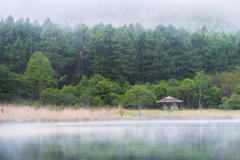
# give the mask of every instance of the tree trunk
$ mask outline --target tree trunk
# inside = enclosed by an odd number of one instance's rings
[[[184,92],[183,99],[183,109],[185,107],[184,102],[184,101],[186,94]]]
[[[199,109],[201,109],[201,87],[199,90]]]
[[[141,112],[142,106],[138,106],[139,110],[139,116],[141,116]]]
[[[103,76],[102,65],[103,67],[102,61],[101,59],[101,76]]]
[[[31,35],[31,58],[32,56],[33,48],[32,37]]]
[[[188,94],[187,98],[188,104],[188,109],[190,109],[190,99],[189,101],[190,97]]]
[[[19,48],[18,50],[18,58],[19,56],[18,61],[18,75],[19,73],[19,61],[20,57],[19,52]]]
[[[41,81],[40,83],[39,93],[40,95],[40,101],[41,99]]]
[[[144,83],[144,53],[143,55],[143,85]]]

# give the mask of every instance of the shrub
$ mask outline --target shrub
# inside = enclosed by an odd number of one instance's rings
[[[79,106],[76,104],[70,108],[73,110],[75,110],[79,109]]]
[[[42,104],[41,101],[37,100],[34,105],[35,110],[36,109],[39,109],[40,108]]]
[[[70,93],[66,93],[59,91],[55,89],[53,89],[49,88],[51,89],[45,89],[47,90],[43,91],[42,96],[43,96],[42,99],[42,103],[46,105],[46,104],[57,105],[57,106],[62,105],[73,105],[79,102],[79,100],[74,94]]]

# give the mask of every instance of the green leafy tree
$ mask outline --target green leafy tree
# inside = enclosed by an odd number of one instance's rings
[[[236,109],[240,109],[240,95],[236,94],[232,94],[228,100],[227,102],[228,102],[231,108]]]
[[[154,104],[152,103],[156,101],[156,98],[153,92],[149,90],[148,91],[148,87],[144,85],[134,85],[130,90],[126,92],[124,102],[125,105],[129,105],[138,106],[139,112],[139,116],[141,116],[141,110],[144,105],[149,104]]]
[[[218,89],[214,83],[213,85],[213,81],[209,76],[205,75],[203,71],[199,72],[197,72],[195,77],[194,80],[198,89],[199,93],[198,95],[199,97],[199,109],[202,109],[202,105],[201,103],[202,101],[205,106],[209,106],[215,107],[213,106],[219,105],[219,103],[221,98],[221,94],[219,87]]]
[[[190,97],[194,97],[192,96],[196,95],[196,85],[194,81],[190,79],[187,78],[183,80],[181,86],[182,87],[180,87],[184,95],[183,97],[187,96],[187,104],[189,110],[190,108]],[[184,101],[184,98],[183,99]]]
[[[235,86],[240,83],[240,77],[236,72],[235,74],[233,70],[233,73],[221,72],[223,73],[216,73],[216,74],[212,76],[213,80],[217,87],[221,88],[221,93],[223,97],[225,97],[229,98],[234,91]]]
[[[40,52],[37,52],[33,54],[33,55],[29,60],[25,74],[29,79],[30,83],[30,86],[32,90],[32,94],[34,95],[38,95],[40,100],[41,100],[41,96],[42,90],[46,88],[53,87],[54,84],[56,84],[56,82],[53,77],[55,73],[51,66],[51,65],[47,57],[45,56]]]
[[[100,97],[102,101],[106,104],[112,104],[112,101],[118,97],[118,95],[122,94],[122,88],[115,82],[110,81],[110,79],[106,79],[103,77],[99,75],[96,75],[90,79],[91,83],[94,84],[94,95]]]
[[[223,104],[219,105],[219,108],[224,109],[225,109],[225,113],[226,113],[228,109],[232,109],[227,98],[228,97],[222,97],[221,101],[222,103]]]
[[[93,98],[92,103],[95,107],[96,106],[103,105],[104,102],[102,100],[99,96],[97,96]]]
[[[195,78],[194,76],[194,80],[199,91],[199,108],[201,111],[202,107],[201,103],[202,97],[202,91],[207,88],[207,84],[209,80],[209,77],[203,73],[205,72],[203,71],[199,72],[197,72]]]
[[[56,106],[56,95],[58,92],[58,90],[56,89],[50,88],[46,88],[46,89],[42,91],[42,100],[41,98],[42,103],[46,105],[49,104],[55,104]]]
[[[154,92],[157,99],[161,99],[165,97],[167,97],[167,91],[168,83],[164,80],[162,80],[159,84],[153,85],[154,87],[153,92]]]
[[[240,107],[240,85],[237,85],[235,88],[235,92],[231,95],[229,99],[226,98],[228,97],[223,98],[222,101],[223,99],[222,103],[224,104],[222,104],[218,107],[222,108],[226,107],[232,109],[239,109]],[[226,106],[227,105],[229,106]]]
[[[91,91],[87,89],[84,90],[83,89],[80,97],[80,102],[82,102],[86,105],[89,106],[91,101],[92,101],[93,98],[91,94]]]
[[[176,79],[172,78],[170,79],[169,79],[167,83],[168,83],[167,92],[168,96],[170,96],[180,99],[184,98],[181,90],[181,81],[180,81]]]

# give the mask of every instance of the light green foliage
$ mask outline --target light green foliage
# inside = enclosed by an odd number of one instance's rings
[[[54,89],[50,88],[46,88],[48,89],[43,90],[42,95],[42,99],[40,100],[44,103],[42,104],[50,104],[59,106],[60,105],[68,105],[66,106],[70,105],[75,104],[79,102],[79,99],[73,94],[68,92],[64,92],[61,90]]]
[[[51,65],[47,57],[45,56],[40,52],[37,52],[33,54],[33,55],[29,60],[25,74],[29,79],[30,82],[29,85],[32,90],[32,94],[37,95],[38,95],[41,100],[41,94],[43,89],[53,87],[56,83],[56,82],[53,77],[55,73],[51,66]]]
[[[208,84],[210,80],[211,82],[211,79],[206,75],[205,75],[204,71],[200,71],[202,72],[197,72],[195,78],[194,76],[194,80],[199,91],[199,109],[203,108],[201,106],[202,94],[203,94],[202,92],[206,90],[207,90]]]
[[[89,106],[89,105],[93,98],[91,94],[91,91],[87,89],[84,90],[83,89],[80,97],[80,102],[83,102],[84,104]]]
[[[36,109],[39,109],[42,105],[41,101],[39,100],[37,100],[34,105],[35,110]]]
[[[235,92],[236,94],[240,95],[240,84],[238,85],[236,85],[235,88]]]
[[[72,106],[71,109],[75,110],[79,109],[79,108],[78,104],[76,104]]]
[[[102,100],[99,96],[95,96],[97,97],[94,97],[93,101],[92,99],[92,104],[95,106],[99,106],[103,105],[103,101]]]
[[[77,90],[76,87],[75,87],[71,85],[68,86],[64,85],[62,89],[61,88],[60,92],[65,93],[67,93],[75,95],[77,94]]]
[[[224,104],[222,104],[218,107],[225,109],[225,107],[228,109],[239,109],[240,107],[240,85],[236,85],[235,88],[235,93],[232,94],[228,100],[227,97],[223,97],[222,99],[222,103]]]
[[[117,105],[122,104],[125,98],[125,95],[119,95],[111,102],[115,105]]]
[[[221,92],[222,96],[225,96],[229,98],[230,96],[233,92],[236,85],[240,83],[240,76],[236,73],[233,72],[238,72],[239,69],[237,69],[232,72],[234,73],[221,72],[223,73],[216,73],[216,74],[212,76],[214,82],[220,89],[221,87]]]
[[[93,95],[94,91],[94,82],[88,80],[86,76],[82,76],[82,79],[81,80],[76,87],[76,96],[82,96],[80,95],[86,91],[90,91],[90,95]]]
[[[240,95],[236,94],[232,94],[228,100],[227,101],[229,104],[231,108],[236,109],[240,109]]]
[[[153,85],[154,89],[153,87],[153,91],[157,99],[161,99],[167,97],[167,91],[168,83],[164,80],[162,80],[159,84],[155,85]]]
[[[168,79],[170,80],[166,83],[168,83],[167,92],[168,96],[170,96],[180,99],[182,99],[181,85],[181,81],[171,78],[173,79]]]
[[[124,93],[125,93],[130,89],[131,89],[132,86],[128,83],[130,82],[125,82],[122,88],[123,92]]]
[[[213,107],[215,107],[220,104],[219,103],[221,98],[220,89],[216,87],[216,86],[213,82],[213,81],[209,76],[205,75],[203,71],[199,72],[197,72],[195,77],[194,80],[199,91],[199,108],[202,100],[204,106]]]
[[[56,89],[50,88],[46,88],[46,89],[42,91],[42,99],[41,99],[44,105],[45,104],[54,104],[55,98],[56,100],[56,95],[58,92],[58,90]]]
[[[16,88],[18,96],[21,97],[21,95],[25,96],[29,94],[30,93],[28,85],[30,81],[29,82],[29,77],[24,74],[23,75],[19,74],[16,74],[16,81],[18,85],[17,90]]]
[[[122,88],[115,82],[110,81],[110,79],[106,79],[103,77],[99,75],[96,75],[90,79],[90,83],[96,85],[92,86],[94,95],[100,97],[104,104],[110,104],[115,100],[113,99],[117,99],[119,95],[123,93]]]
[[[228,97],[222,97],[221,102],[223,103],[219,105],[220,110],[221,109],[224,109],[226,112],[228,109],[232,109],[232,107],[231,107],[227,98]]]
[[[143,106],[147,104],[149,105],[153,104],[156,100],[156,98],[153,92],[149,90],[148,90],[147,86],[143,85],[135,85],[130,90],[126,92],[124,102],[125,105],[129,105],[138,106],[139,112],[140,117],[141,115],[141,110]]]
[[[192,80],[187,78],[183,80],[181,85],[180,88],[182,90],[183,94],[183,102],[186,95],[187,99],[187,104],[189,110],[190,108],[190,97],[193,98],[195,98],[193,97],[197,94],[196,90],[197,92],[196,83]]]
[[[208,84],[208,88],[203,94],[203,104],[207,107],[211,108],[215,108],[219,105],[221,98],[221,89],[216,87],[213,83],[209,83],[211,84]]]

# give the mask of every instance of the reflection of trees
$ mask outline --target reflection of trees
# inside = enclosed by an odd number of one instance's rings
[[[10,159],[16,159],[16,155],[22,159],[28,160],[33,159],[44,159],[48,160],[67,159],[234,159],[238,156],[240,156],[238,149],[240,146],[240,139],[238,135],[238,129],[230,126],[191,126],[189,125],[177,127],[169,124],[158,126],[148,126],[110,127],[83,127],[77,130],[62,131],[61,128],[49,135],[41,134],[28,138],[18,139],[17,136],[11,139],[11,145],[5,145],[8,141],[4,141],[4,145],[7,149],[11,148],[11,151],[15,154],[8,155],[8,158],[0,146],[0,159]]]

